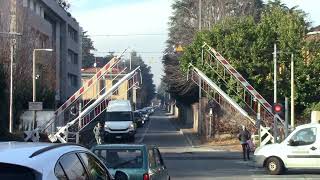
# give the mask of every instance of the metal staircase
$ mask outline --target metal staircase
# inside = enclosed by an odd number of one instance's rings
[[[55,116],[42,125],[38,127],[32,131],[25,131],[25,141],[39,141],[39,133],[49,134],[49,140],[53,142],[58,140],[61,142],[68,142],[68,138],[70,137],[74,140],[78,139],[79,132],[102,113],[106,108],[108,104],[108,97],[112,95],[115,90],[123,83],[128,80],[129,84],[128,90],[140,84],[137,78],[137,74],[138,68],[128,74],[124,74],[126,67],[120,71],[113,69],[119,63],[122,56],[125,52],[125,51],[118,57],[114,57],[103,67],[77,91],[60,107],[54,112]],[[103,79],[111,77],[114,79],[121,78],[115,85],[107,89],[103,88],[101,90],[97,90],[100,80],[105,80]],[[122,78],[119,76],[123,76]],[[74,124],[79,123],[76,125]]]
[[[256,119],[258,111],[258,103],[261,108],[260,109],[261,124],[256,126],[260,126],[261,144],[262,145],[274,142],[274,137],[269,131],[270,127],[272,127],[274,123],[274,116],[276,116],[278,128],[280,126],[284,127],[284,122],[278,115],[274,115],[272,111],[272,107],[243,77],[240,73],[236,71],[224,57],[214,49],[205,43],[202,47],[202,61],[204,69],[208,71],[215,78],[210,79],[201,71],[192,65],[190,65],[191,71],[190,70],[191,79],[198,85],[221,106],[226,106],[227,103],[233,108],[244,116],[248,118],[250,122],[254,125],[256,124]]]

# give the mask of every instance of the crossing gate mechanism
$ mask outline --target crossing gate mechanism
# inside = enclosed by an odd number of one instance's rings
[[[277,126],[284,129],[284,121],[277,114],[273,114],[272,107],[243,77],[223,56],[214,49],[205,43],[202,47],[202,57],[203,65],[213,73],[214,78],[210,79],[201,71],[191,64],[190,67],[188,76],[199,86],[218,103],[222,107],[227,104],[235,110],[241,113],[245,117],[254,125],[257,123],[254,119],[256,119],[258,111],[257,107],[259,102],[261,108],[260,113],[261,122],[260,126],[261,144],[262,145],[274,142],[275,138],[270,132],[270,127],[274,126],[274,116],[277,120]]]
[[[79,134],[80,131],[88,125],[104,111],[106,110],[108,103],[108,99],[124,82],[128,81],[128,92],[131,88],[139,86],[138,72],[140,71],[140,66],[127,74],[124,74],[126,68],[121,70],[117,69],[114,69],[121,59],[126,50],[118,57],[114,57],[103,67],[77,91],[60,107],[54,112],[54,117],[42,125],[31,131],[25,131],[25,141],[39,141],[39,133],[49,134],[49,140],[53,142],[58,140],[61,142],[68,142],[68,138],[72,135]],[[121,79],[111,87],[100,89],[96,94],[98,85],[104,78]]]

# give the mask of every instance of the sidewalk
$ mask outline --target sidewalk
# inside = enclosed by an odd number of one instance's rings
[[[234,152],[238,152],[242,151],[241,147],[237,140],[224,140],[218,141],[220,140],[213,141],[209,141],[211,142],[201,139],[198,135],[194,130],[191,125],[184,124],[180,122],[174,117],[173,116],[170,120],[172,123],[177,129],[179,131],[184,135],[187,140],[190,147],[198,149],[202,151],[223,151]]]

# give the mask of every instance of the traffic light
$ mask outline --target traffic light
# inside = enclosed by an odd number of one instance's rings
[[[283,112],[283,108],[282,104],[279,103],[275,103],[273,106],[273,112],[276,114],[282,114]]]

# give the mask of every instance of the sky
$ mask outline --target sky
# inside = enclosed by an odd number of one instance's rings
[[[70,12],[77,20],[83,28],[91,37],[97,50],[95,54],[99,56],[104,56],[114,51],[117,56],[123,51],[128,48],[127,53],[125,57],[128,57],[129,52],[134,50],[141,56],[147,65],[151,66],[152,73],[154,74],[154,83],[158,86],[160,83],[163,72],[163,68],[161,60],[168,36],[168,22],[172,12],[171,5],[175,0],[68,0],[71,4]],[[313,26],[320,25],[320,12],[319,10],[320,0],[283,0],[282,2],[288,5],[288,7],[298,6],[308,14],[308,20],[313,23]],[[264,0],[266,3],[268,0]]]

